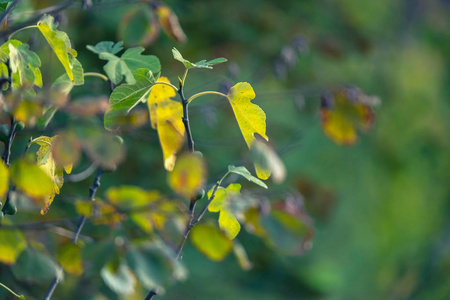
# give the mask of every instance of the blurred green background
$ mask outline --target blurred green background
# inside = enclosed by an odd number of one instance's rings
[[[244,1],[166,0],[175,13],[187,37],[187,42],[181,45],[162,33],[144,52],[157,55],[161,61],[163,74],[175,82],[183,71],[182,65],[172,59],[171,48],[175,46],[191,61],[225,56],[230,62],[210,70],[191,71],[187,80],[186,91],[189,95],[202,90],[219,90],[239,81],[251,82],[257,96],[255,101],[267,114],[267,134],[286,165],[288,177],[282,185],[269,183],[268,199],[282,199],[290,188],[303,192],[308,212],[314,220],[315,232],[312,249],[297,257],[284,256],[269,248],[260,240],[242,231],[239,237],[253,264],[253,270],[242,271],[233,256],[220,263],[211,262],[188,243],[183,260],[191,273],[186,281],[169,287],[161,299],[434,299],[450,299],[450,71],[450,0],[386,0],[368,1],[350,0]],[[83,11],[74,7],[61,14],[61,28],[69,34],[85,70],[102,72],[103,62],[84,48],[105,40],[124,40],[127,47],[134,46],[148,26],[145,16],[146,3],[104,1],[103,5]],[[193,103],[191,109],[192,129],[197,150],[203,152],[208,164],[210,182],[217,180],[229,163],[248,162],[248,152],[229,108],[220,98],[204,97]],[[354,146],[339,146],[323,134],[319,117],[320,93],[344,85],[353,85],[381,99],[373,129],[360,137]],[[136,184],[149,189],[168,190],[157,135],[149,125],[126,134],[127,159],[116,171],[120,176],[104,175],[101,189],[118,184]],[[107,88],[94,81],[88,81],[85,87],[76,89],[75,94],[83,95],[107,93]],[[66,193],[85,194],[90,182],[63,188]],[[61,298],[71,288],[61,285],[55,296]],[[56,78],[63,70],[55,65],[55,71],[45,76]],[[65,124],[67,115],[56,115],[56,124]],[[122,19],[127,13],[132,16],[127,29]],[[44,7],[55,2],[37,1]]]

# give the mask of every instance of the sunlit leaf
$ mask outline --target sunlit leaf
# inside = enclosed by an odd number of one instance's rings
[[[182,104],[176,101],[169,99],[176,95],[175,91],[172,87],[162,84],[157,84],[152,89],[148,99],[148,104],[151,120],[152,128],[157,130],[163,152],[165,170],[172,171],[174,167],[176,159],[176,155],[183,145],[185,129],[183,122],[182,123],[183,109]],[[158,82],[171,82],[165,77],[159,77]]]
[[[206,177],[206,168],[203,159],[199,155],[193,154],[184,154],[179,157],[172,172],[168,174],[168,182],[170,187],[177,193],[187,199],[189,199],[197,194],[199,190],[203,187]]]
[[[58,24],[54,22],[54,17],[49,15],[44,15],[41,19],[37,24],[38,28],[45,38],[51,47],[62,64],[68,76],[71,81],[75,81],[74,74],[74,67],[73,60],[71,63],[71,57],[73,58],[77,56],[77,52],[71,47],[71,43],[66,33],[56,29]]]
[[[3,161],[0,161],[0,198],[1,200],[8,190],[9,186],[9,170]]]
[[[96,202],[90,201],[76,201],[75,206],[77,213],[83,216],[89,217],[93,217],[93,223],[97,225],[102,224],[107,224],[112,225],[115,223],[123,221],[127,217],[117,211],[115,207],[101,200],[96,198]]]
[[[251,175],[251,174],[246,168],[242,166],[238,167],[232,166],[234,165],[229,165],[228,168],[229,172],[237,174],[242,176],[248,180],[262,187],[267,189],[267,185],[263,182],[257,178]]]
[[[197,224],[191,231],[190,237],[193,243],[197,248],[201,252],[205,255],[212,260],[216,261],[220,261],[224,259],[232,250],[232,241],[228,238],[227,238],[223,232],[214,226],[202,224]]]
[[[165,4],[159,3],[156,8],[155,12],[158,17],[159,23],[167,35],[176,41],[184,43],[187,39],[180,25],[177,17],[175,13]]]
[[[115,124],[117,118],[128,114],[131,109],[141,102],[145,102],[147,100],[145,96],[150,90],[156,81],[156,79],[151,71],[147,69],[139,69],[134,72],[134,78],[136,78],[136,84],[123,84],[114,89],[114,90],[110,97],[110,106],[105,114],[104,121],[104,125],[107,130],[114,130],[118,128]]]
[[[255,98],[255,94],[250,84],[245,82],[241,82],[233,86],[228,93],[228,97],[241,131],[250,150],[255,140],[254,134],[257,133],[265,139],[268,140],[266,133],[266,116],[263,110],[257,105],[250,101]],[[257,175],[262,179],[267,179],[269,174],[259,171],[257,167]]]
[[[14,264],[21,253],[27,248],[27,244],[25,239],[22,233],[18,230],[13,230],[9,228],[0,227],[0,262],[7,264]],[[6,225],[11,225],[10,221],[6,219],[2,219],[2,223]]]
[[[76,244],[70,242],[59,246],[58,251],[56,256],[59,263],[65,271],[71,274],[76,275],[81,275],[83,272],[83,266],[80,243]]]
[[[38,200],[45,199],[49,199],[54,193],[53,183],[50,177],[40,167],[35,164],[31,163],[26,160],[15,160],[11,166],[10,171],[10,178],[13,184],[22,191],[29,196]]]
[[[331,94],[323,94],[321,100],[321,114],[322,128],[325,134],[336,143],[340,145],[353,145],[357,140],[357,129],[364,131],[368,131],[372,126],[375,118],[374,113],[371,107],[371,103],[370,99],[375,98],[365,95],[360,89],[349,87],[345,87]]]
[[[208,207],[208,210],[212,212],[220,212],[219,218],[218,220],[219,226],[226,234],[230,239],[234,239],[240,231],[240,225],[235,216],[233,212],[230,208],[230,202],[233,197],[240,195],[241,184],[230,184],[226,189],[219,187],[215,193],[215,197]],[[208,193],[208,198],[212,197],[213,188]]]
[[[123,262],[117,265],[116,263],[109,262],[102,268],[100,274],[103,280],[108,287],[112,290],[118,294],[128,294],[133,292],[136,281],[128,266]]]
[[[10,52],[9,44],[10,46],[10,44],[16,48],[23,43],[17,40],[8,40],[0,46],[0,60],[3,62],[7,62],[10,57],[9,58]]]
[[[199,61],[195,63],[191,63],[191,62],[183,58],[183,57],[179,51],[175,48],[173,48],[172,51],[174,59],[180,61],[187,69],[194,68],[202,68],[213,69],[212,65],[223,63],[227,61],[227,59],[223,58],[217,58],[209,61],[203,60]]]

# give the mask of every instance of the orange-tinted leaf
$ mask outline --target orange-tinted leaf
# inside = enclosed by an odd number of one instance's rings
[[[374,120],[374,113],[371,107],[374,97],[367,96],[360,89],[349,87],[345,87],[331,94],[322,95],[321,100],[321,113],[322,129],[327,136],[339,145],[353,145],[357,140],[357,128],[363,131],[367,131],[372,127]]]
[[[174,169],[171,173],[168,174],[168,182],[170,187],[177,193],[187,199],[189,199],[194,196],[197,195],[198,191],[202,188],[205,182],[206,174],[206,170],[204,162],[202,158],[198,155],[194,153],[195,154],[184,154],[178,159]]]
[[[164,30],[167,35],[176,41],[184,43],[187,39],[180,25],[177,17],[175,13],[171,9],[171,8],[163,4],[159,4],[156,8],[155,11],[158,17],[159,22],[161,26]]]

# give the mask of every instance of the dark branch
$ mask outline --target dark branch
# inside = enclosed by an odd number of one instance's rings
[[[156,291],[155,290],[151,290],[145,299],[145,300],[149,300],[153,298],[153,296],[157,295]]]
[[[10,129],[7,140],[6,139],[4,151],[2,157],[3,162],[8,166],[9,166],[9,160],[11,152],[11,148],[16,132],[16,127],[17,125],[13,117],[11,115],[10,120],[11,124],[10,125]]]
[[[45,296],[43,300],[50,300],[51,297],[59,282],[58,275],[54,278],[54,279]]]
[[[9,14],[14,8],[21,0],[16,0],[14,1],[8,6],[4,12],[0,17],[0,24],[2,23]]]
[[[100,167],[97,172],[97,174],[94,180],[93,184],[89,190],[89,201],[93,202],[95,199],[95,195],[97,190],[100,186],[100,182],[103,171]],[[82,216],[79,221],[76,228],[72,241],[75,245],[77,242],[78,238],[85,223],[87,218],[86,216]]]
[[[182,120],[184,124],[186,132],[186,134],[188,142],[188,146],[190,153],[194,152],[194,143],[189,123],[188,108],[188,102],[184,95],[182,82],[181,84],[180,82],[180,87],[178,91],[179,94],[182,102],[183,108],[183,115]]]

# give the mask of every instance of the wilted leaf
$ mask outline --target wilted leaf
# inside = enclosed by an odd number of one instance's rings
[[[242,166],[238,167],[232,166],[234,165],[229,165],[228,168],[229,172],[237,174],[242,176],[248,180],[262,187],[267,189],[267,185],[263,182],[257,178],[251,175],[251,174],[246,168]]]
[[[166,5],[162,4],[158,4],[156,8],[155,7],[155,12],[158,17],[159,23],[164,30],[167,35],[173,39],[178,42],[182,42],[182,43],[186,42],[186,36],[183,31],[180,25],[177,17],[175,13]]]
[[[203,159],[199,155],[193,154],[185,154],[179,157],[174,168],[172,172],[168,174],[168,182],[170,187],[177,193],[187,199],[189,199],[197,194],[199,190],[203,187],[206,177],[206,168]]]
[[[0,164],[0,198],[1,200],[8,190],[9,186],[9,170],[3,161],[1,159]]]
[[[81,275],[83,272],[83,266],[80,243],[76,244],[70,242],[63,245],[61,245],[58,249],[57,255],[56,256],[59,263],[65,271],[71,274],[76,275]]]
[[[104,121],[104,125],[107,130],[114,130],[118,128],[115,123],[117,118],[127,115],[131,109],[141,102],[145,102],[147,100],[145,97],[156,81],[156,79],[151,71],[147,69],[139,69],[134,72],[134,78],[136,78],[136,84],[123,84],[114,89],[114,90],[110,97],[110,106],[105,114]]]
[[[20,254],[27,248],[27,244],[25,239],[22,233],[18,230],[13,230],[8,228],[4,228],[0,227],[0,262],[11,265],[15,263]],[[2,219],[2,223],[6,225],[10,225],[12,223],[6,219]]]
[[[174,167],[177,153],[181,148],[184,142],[185,127],[182,121],[183,112],[183,108],[181,103],[171,100],[176,94],[175,90],[171,87],[163,84],[157,84],[152,89],[148,99],[148,104],[151,120],[152,128],[157,130],[163,152],[165,170],[172,171]],[[159,77],[158,82],[171,82],[165,77]]]
[[[223,63],[227,61],[227,59],[223,58],[217,58],[209,61],[203,60],[199,61],[195,63],[191,63],[191,62],[183,58],[183,57],[179,51],[175,48],[173,48],[172,51],[174,59],[180,61],[187,69],[194,68],[202,68],[213,69],[212,65]]]
[[[190,234],[192,242],[197,248],[201,252],[205,255],[212,260],[217,261],[222,261],[232,250],[232,241],[228,238],[225,235],[222,231],[215,227],[210,225],[198,224],[192,229]]]
[[[68,76],[71,81],[75,81],[74,70],[74,62],[76,62],[71,59],[77,57],[77,52],[71,47],[71,43],[66,33],[56,29],[58,24],[54,22],[54,17],[49,15],[44,15],[38,23],[37,25],[39,29],[53,50],[65,69]]]
[[[219,218],[218,220],[219,226],[226,234],[230,239],[234,239],[239,232],[241,227],[235,216],[233,212],[230,208],[230,200],[240,194],[241,184],[230,184],[226,189],[219,187],[215,193],[215,197],[208,207],[208,210],[212,212],[220,212]],[[208,191],[208,198],[210,198],[212,194],[213,190]]]
[[[266,141],[261,138],[254,141],[251,148],[252,158],[254,162],[256,173],[259,178],[268,178],[272,174],[273,181],[277,183],[281,183],[285,179],[286,175],[286,168],[283,162],[274,149],[268,145]]]
[[[359,88],[345,87],[331,94],[324,94],[321,98],[321,114],[322,128],[325,134],[336,143],[342,145],[353,145],[357,140],[357,128],[363,131],[367,131],[372,127],[375,117],[371,107],[374,97],[366,96]]]
[[[136,283],[135,279],[128,266],[123,261],[119,265],[109,262],[102,268],[100,274],[103,280],[108,287],[112,290],[118,294],[128,294],[134,292],[134,287]]]

